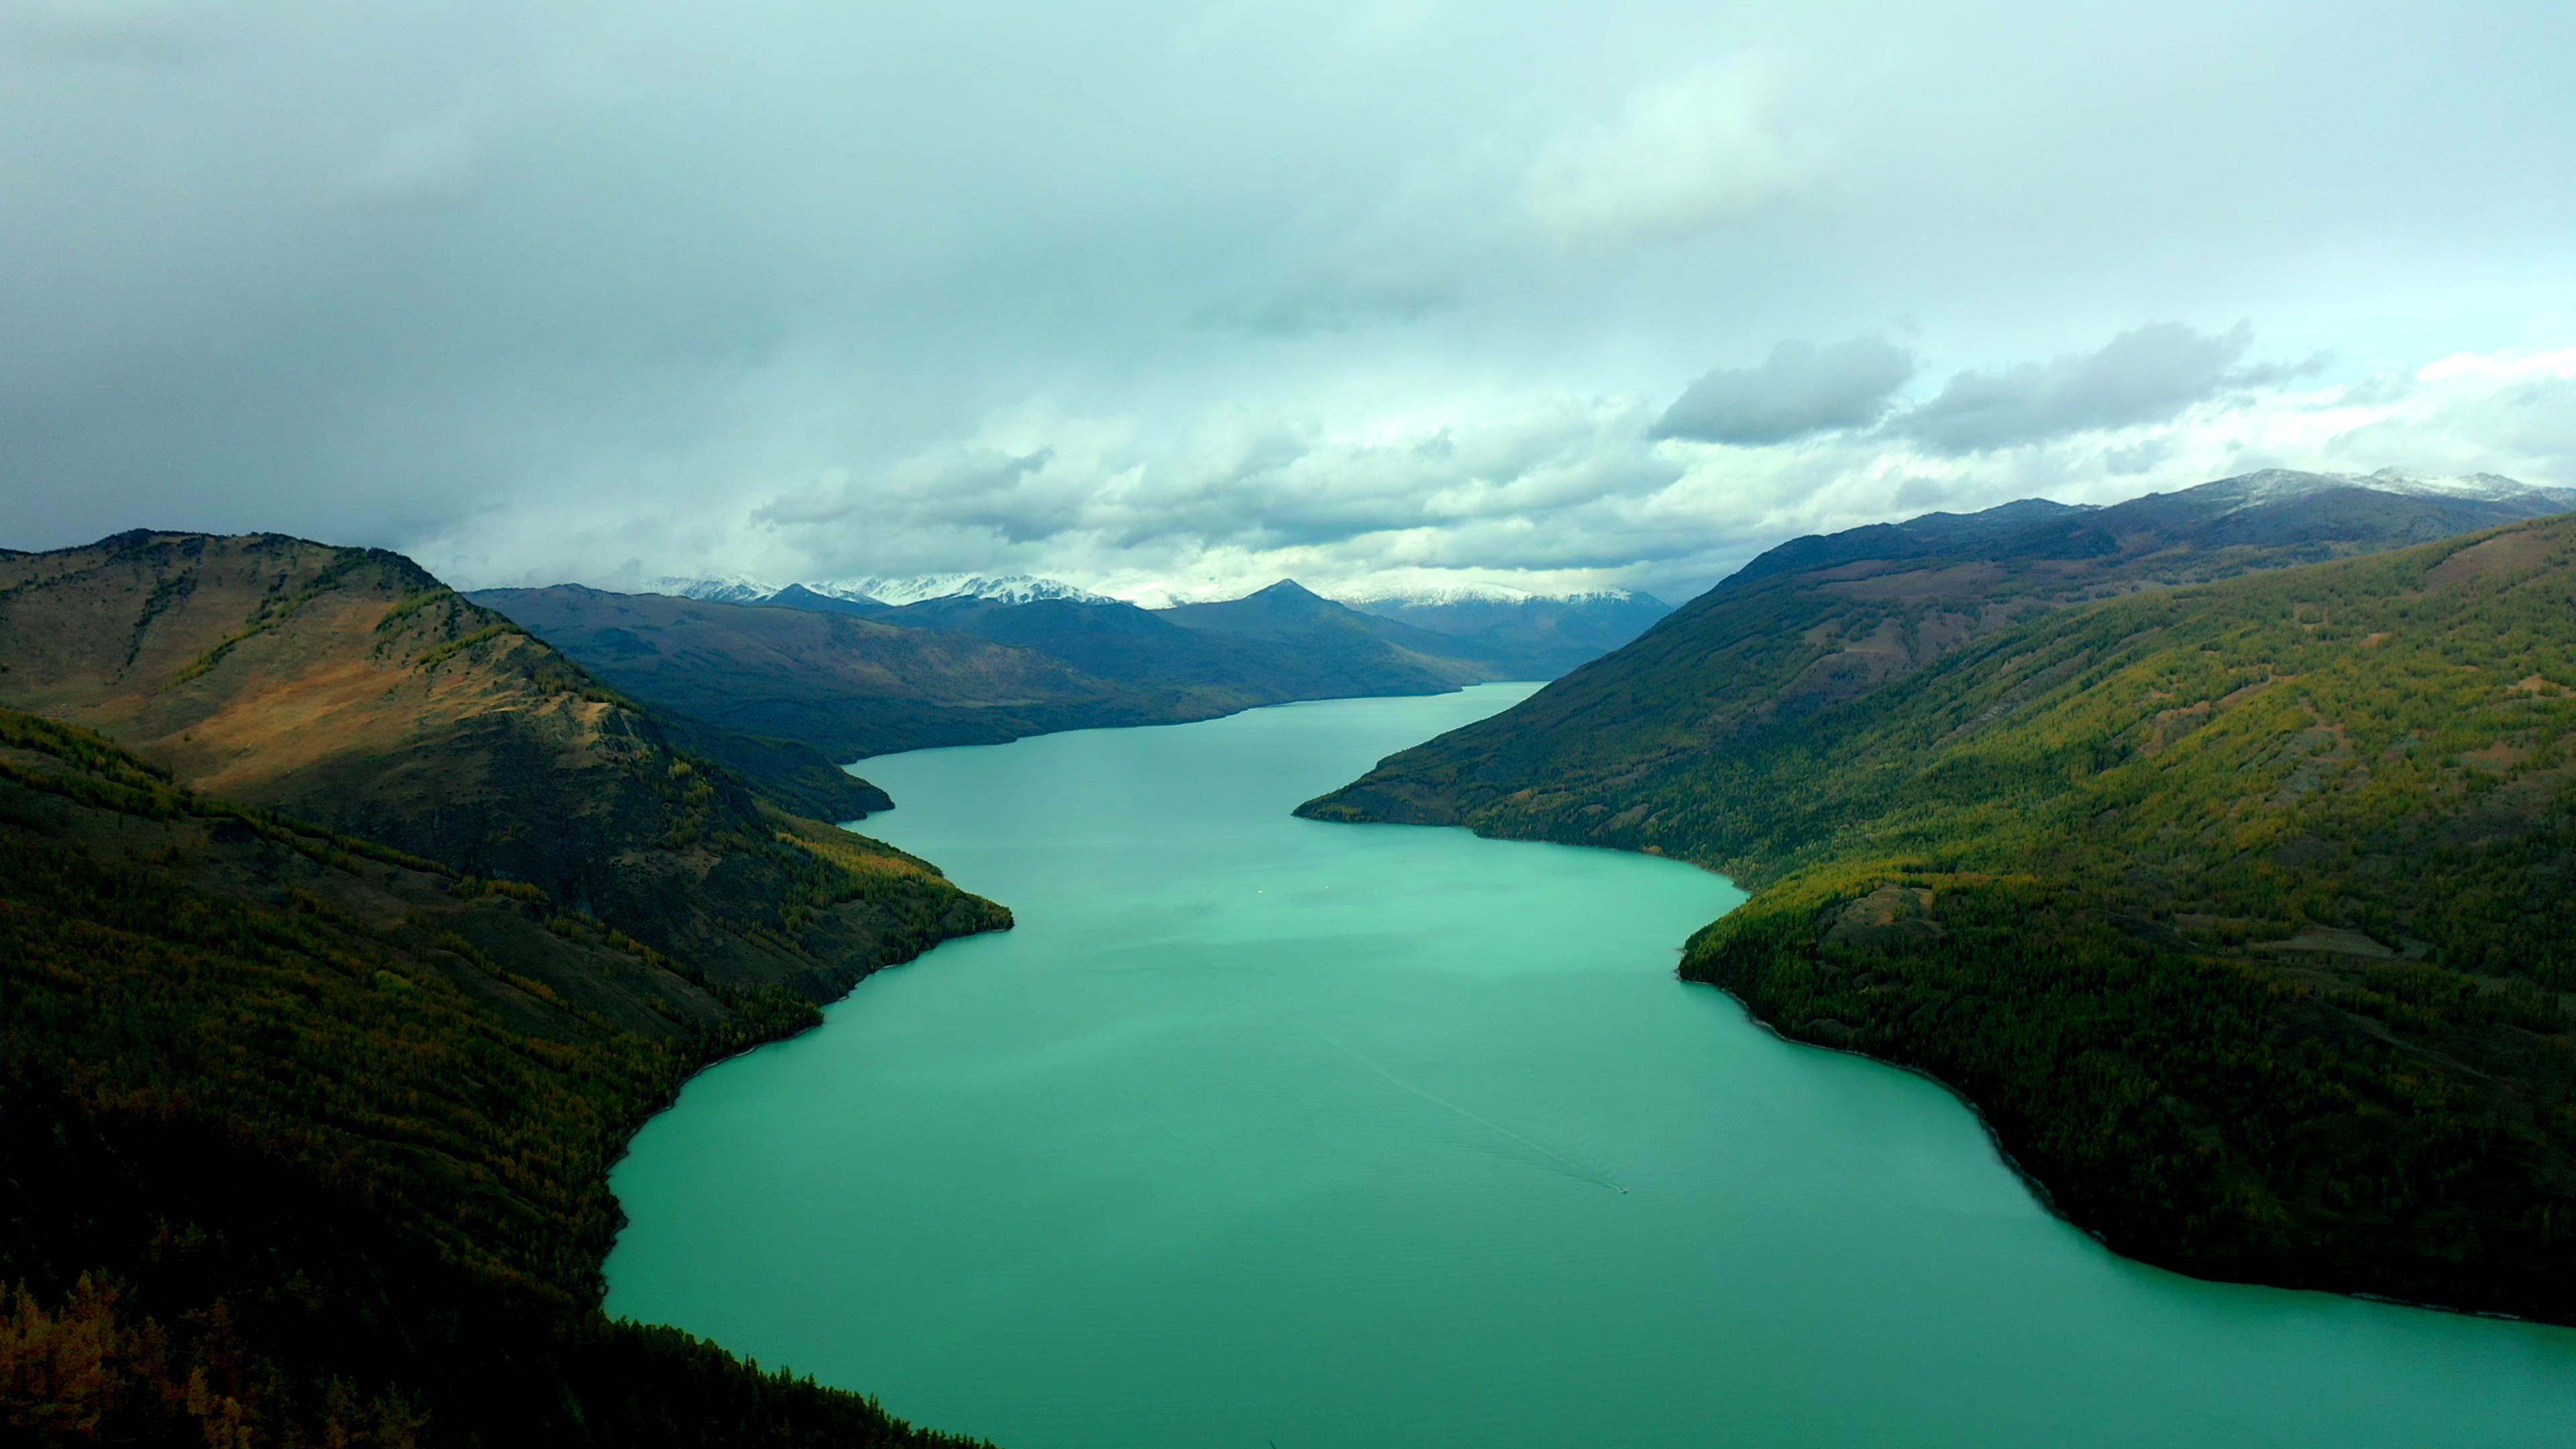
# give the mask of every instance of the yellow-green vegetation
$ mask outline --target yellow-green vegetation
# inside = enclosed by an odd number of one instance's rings
[[[409,561],[381,550],[342,549],[327,565],[301,579],[291,590],[285,586],[291,576],[283,573],[253,614],[241,627],[183,664],[170,678],[171,685],[185,684],[208,673],[242,643],[281,625],[314,600],[321,598],[361,569],[397,565],[410,568]],[[192,591],[184,575],[161,578],[133,633],[137,646],[154,618]],[[129,647],[128,663],[136,651]]]
[[[48,1442],[279,1444],[925,1444],[958,1442],[905,1427],[864,1399],[759,1370],[678,1332],[605,1320],[599,1267],[619,1221],[604,1174],[634,1129],[698,1064],[816,1021],[809,996],[712,980],[524,884],[461,877],[438,865],[192,795],[97,734],[8,710],[0,714],[0,1224],[0,1437]],[[868,900],[882,922],[871,966],[916,952],[949,927],[1006,920],[905,857],[770,841]]]
[[[1787,1034],[1922,1067],[1959,1087],[2068,1214],[2125,1252],[2204,1274],[2327,1287],[2576,1322],[2576,648],[2576,520],[2560,518],[2451,542],[2056,611],[1967,645],[1900,682],[1789,718],[1746,705],[1715,746],[1670,731],[1653,750],[1635,748],[1657,676],[1627,681],[1629,714],[1597,716],[1628,755],[1590,754],[1575,728],[1445,758],[1432,785],[1479,829],[1645,847],[1728,871],[1758,893],[1691,942],[1683,973],[1726,987]],[[1366,814],[1354,797],[1380,781],[1311,807],[1316,814]]]
[[[489,624],[456,638],[437,644],[424,653],[417,662],[421,669],[431,669],[462,652],[506,635],[525,634],[524,630],[504,621]],[[609,697],[604,694],[599,697],[606,701]]]
[[[786,930],[779,904],[810,857],[777,844],[761,810],[765,797],[835,820],[856,818],[886,799],[805,749],[698,728],[676,729],[500,616],[465,600],[402,556],[282,537],[131,533],[84,548],[0,557],[0,702],[97,728],[212,796],[311,822],[482,878],[523,882],[729,981],[845,987],[854,975],[823,963],[868,960],[887,924],[868,907],[816,914]]]

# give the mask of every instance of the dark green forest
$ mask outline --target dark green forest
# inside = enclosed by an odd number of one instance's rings
[[[2576,520],[2556,519],[2462,540],[2055,610],[1959,648],[1907,679],[1789,718],[1742,711],[1714,743],[1677,737],[1625,761],[1595,760],[1578,779],[1517,775],[1509,746],[1440,766],[1476,786],[1478,829],[1649,849],[1727,871],[1757,894],[1691,941],[1683,974],[1727,988],[1786,1035],[1914,1066],[1950,1082],[1983,1109],[2003,1146],[2070,1217],[2129,1255],[2207,1275],[2368,1293],[2576,1322],[2576,641]],[[1367,815],[1356,789],[1308,808],[1329,818]],[[1840,625],[1860,638],[1881,624],[1863,612]],[[1582,730],[1525,747],[1580,749]]]
[[[607,1320],[599,1268],[620,1221],[604,1174],[636,1127],[703,1063],[819,1019],[808,995],[716,982],[528,885],[468,878],[422,859],[190,793],[99,735],[14,711],[0,713],[0,1426],[13,1441],[217,1445],[965,1443],[902,1425],[865,1399],[744,1363],[681,1332]],[[1008,917],[910,862],[838,842],[802,839],[791,822],[778,846],[807,861],[787,916],[864,898],[881,927],[877,966]],[[625,993],[580,1005],[583,982],[621,981]]]

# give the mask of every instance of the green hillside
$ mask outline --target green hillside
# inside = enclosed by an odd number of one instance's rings
[[[892,1422],[865,1400],[762,1373],[676,1331],[608,1322],[599,1268],[619,1222],[605,1171],[635,1128],[703,1062],[817,1021],[812,1002],[785,989],[730,987],[528,887],[464,877],[428,861],[188,792],[98,735],[14,711],[0,711],[0,1429],[37,1441],[175,1444],[899,1444],[951,1442]],[[842,862],[886,929],[873,967],[1004,916],[898,857],[868,867],[854,850]]]
[[[295,539],[140,533],[46,554],[0,553],[0,702],[0,783],[0,1431],[8,1441],[251,1444],[931,1443],[856,1398],[788,1382],[672,1331],[609,1323],[601,1313],[601,1265],[619,1221],[605,1171],[637,1127],[700,1065],[820,1020],[817,1002],[948,937],[1010,925],[1006,910],[959,890],[925,862],[782,807],[779,794],[688,748],[662,719],[398,556]]]
[[[1718,741],[1638,724],[1687,717],[1643,687],[1707,677],[1629,671],[1630,695],[1589,700],[1598,727],[1488,728],[1482,750],[1448,737],[1305,809],[1325,819],[1447,814],[1485,830],[1653,849],[1730,872],[1759,893],[1692,941],[1683,972],[1728,988],[1786,1033],[1930,1069],[1978,1102],[2010,1151],[2072,1216],[2124,1252],[2190,1270],[2576,1321],[2576,736],[2576,519],[2557,518],[2464,540],[2049,611],[1849,699],[1727,721]]]

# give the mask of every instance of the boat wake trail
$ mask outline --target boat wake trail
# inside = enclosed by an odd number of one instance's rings
[[[1626,1195],[1630,1190],[1606,1172],[1585,1165],[1483,1115],[1428,1090],[1326,1033],[1315,1031],[1318,1038],[1399,1089],[1443,1109],[1535,1154],[1549,1170]]]

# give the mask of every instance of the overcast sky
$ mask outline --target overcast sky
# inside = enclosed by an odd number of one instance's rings
[[[2576,5],[2274,3],[1334,4],[407,3],[0,0],[0,545],[58,547],[133,526],[276,531],[401,548],[463,586],[734,571],[773,580],[969,569],[1032,571],[1145,598],[1221,594],[1290,574],[1317,586],[1468,577],[1543,587],[1628,583],[1683,598],[1784,536],[2028,495],[2098,502],[2265,466],[2491,472],[2576,486]]]

